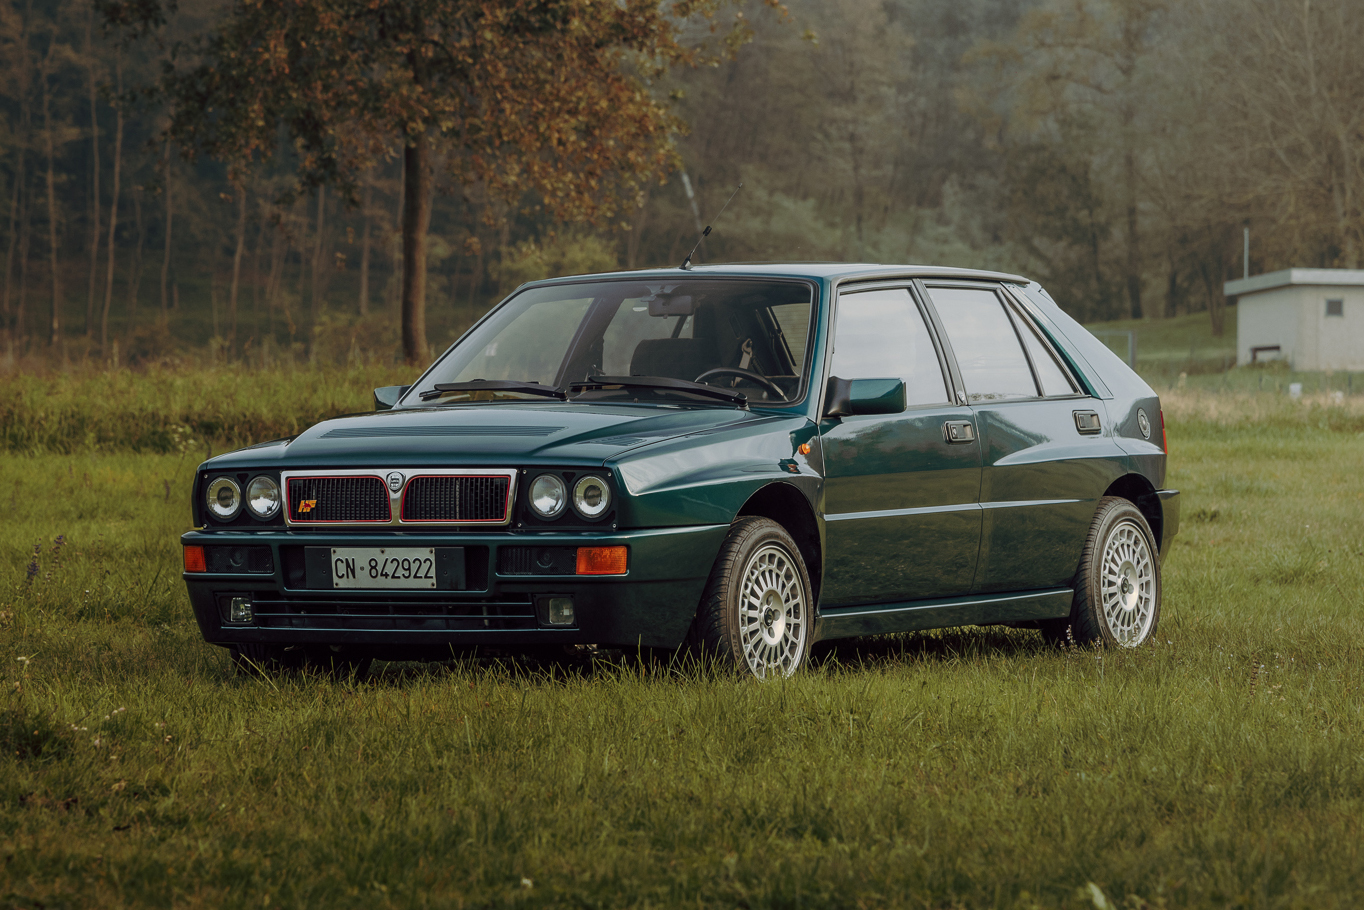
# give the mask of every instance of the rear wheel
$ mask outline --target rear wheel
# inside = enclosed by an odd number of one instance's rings
[[[734,522],[721,548],[703,596],[693,632],[693,642],[710,655],[760,679],[791,676],[807,659],[813,620],[809,575],[794,540],[782,526],[767,518],[745,517]]]
[[[1154,634],[1159,619],[1161,600],[1160,566],[1154,537],[1144,515],[1128,500],[1109,496],[1101,501],[1092,523],[1076,578],[1073,606],[1070,620],[1053,621],[1045,630],[1049,639],[1065,641],[1067,624],[1073,639],[1078,644],[1098,643],[1137,648]]]

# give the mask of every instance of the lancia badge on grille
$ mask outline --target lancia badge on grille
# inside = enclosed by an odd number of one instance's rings
[[[391,492],[396,493],[400,491],[402,487],[404,478],[402,473],[395,471],[387,474],[387,484]]]

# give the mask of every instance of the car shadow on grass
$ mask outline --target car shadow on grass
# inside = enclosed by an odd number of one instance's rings
[[[398,688],[452,675],[496,677],[539,685],[623,677],[671,679],[681,684],[691,680],[733,677],[736,673],[721,662],[681,650],[645,649],[629,652],[619,649],[585,648],[563,651],[482,651],[444,662],[417,663],[413,662],[377,663],[364,684]],[[967,627],[819,642],[812,648],[807,670],[811,672],[855,672],[887,669],[898,665],[1031,657],[1054,650],[1036,630],[996,627]]]

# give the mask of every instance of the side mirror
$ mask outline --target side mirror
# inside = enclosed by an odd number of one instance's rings
[[[907,401],[905,384],[902,379],[891,378],[857,379],[849,380],[831,376],[827,385],[825,417],[837,417],[861,415],[898,414],[905,410]]]
[[[375,411],[379,411],[392,409],[411,386],[388,386],[373,389]]]

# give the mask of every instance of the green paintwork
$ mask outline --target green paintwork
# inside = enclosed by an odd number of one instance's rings
[[[490,590],[469,598],[567,592],[582,598],[580,629],[372,636],[346,631],[345,642],[389,645],[564,642],[673,646],[682,641],[727,528],[757,495],[803,513],[816,534],[822,636],[861,634],[966,622],[1013,621],[1060,614],[1096,502],[1115,483],[1154,492],[1146,505],[1169,516],[1160,534],[1163,552],[1178,525],[1178,494],[1162,490],[1166,458],[1160,444],[1159,400],[1147,385],[1057,307],[1038,286],[1013,276],[963,270],[857,265],[698,266],[690,278],[739,276],[807,279],[817,287],[807,396],[784,407],[529,400],[427,405],[399,403],[402,386],[375,389],[375,411],[325,421],[295,436],[220,456],[202,464],[198,475],[307,468],[538,467],[609,472],[617,489],[614,526],[570,531],[515,526],[481,533],[215,529],[190,532],[185,541],[359,544],[363,540],[487,547],[495,570],[497,547],[506,544],[572,545],[622,543],[631,547],[630,575],[618,579],[502,579],[490,570]],[[839,289],[862,282],[957,276],[1003,282],[1060,350],[1086,388],[1074,399],[905,407],[905,386],[898,378],[849,381],[843,417],[825,417],[829,334]],[[281,580],[191,577],[187,578],[206,639],[214,641],[315,641],[307,631],[221,630],[213,618],[212,593],[225,590],[281,591]],[[1079,436],[1071,413],[1078,408],[1099,412],[1103,434]],[[943,431],[945,422],[970,422],[977,438],[951,444]],[[675,278],[675,270],[629,273],[631,279]],[[1139,431],[1138,409],[1144,410],[1154,431],[1148,440]]]
[[[896,378],[874,378],[846,380],[831,377],[826,395],[825,417],[877,415],[890,415],[902,413],[906,407],[906,389],[904,381]]]
[[[973,419],[969,407],[943,406],[908,410],[901,414],[826,421],[821,427],[826,474],[824,508],[828,546],[824,600],[831,605],[893,601],[967,593],[975,575],[982,514],[977,504],[981,473],[981,452],[977,443],[949,445],[944,437],[943,423]]]

